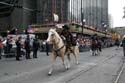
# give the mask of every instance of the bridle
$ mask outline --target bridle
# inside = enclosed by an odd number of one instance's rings
[[[60,50],[64,48],[65,44],[64,43],[61,47],[57,48],[53,48],[53,51],[57,54],[55,55],[59,56],[58,53]],[[57,38],[58,41],[52,44],[55,46],[57,45],[58,46],[61,40],[61,39],[57,37],[58,39]],[[56,40],[51,40],[54,42]]]

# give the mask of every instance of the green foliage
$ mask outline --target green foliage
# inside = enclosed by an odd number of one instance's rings
[[[118,33],[116,32],[118,31],[113,28],[108,28],[108,31],[114,34],[114,33]]]

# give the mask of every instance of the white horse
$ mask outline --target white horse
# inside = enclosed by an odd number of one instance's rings
[[[72,51],[70,51],[70,50],[66,52],[66,47],[62,39],[56,31],[56,29],[50,29],[48,33],[48,35],[47,42],[51,42],[53,45],[52,54],[51,52],[52,56],[52,65],[48,73],[48,75],[51,75],[53,70],[54,64],[56,60],[57,56],[61,57],[63,64],[63,65],[65,69],[69,69],[70,67],[70,53],[72,52],[74,54],[76,62],[77,65],[78,63],[78,55],[79,51],[78,46],[74,46],[70,47],[72,48]],[[64,55],[67,55],[67,59],[68,59],[67,65],[65,65],[64,60]]]

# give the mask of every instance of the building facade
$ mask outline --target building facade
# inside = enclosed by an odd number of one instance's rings
[[[27,28],[29,26],[27,25],[36,24],[36,12],[29,11],[25,9],[22,8],[7,6],[14,9],[10,12],[11,13],[6,16],[0,17],[0,23],[2,23],[2,25],[0,25],[1,28],[5,29],[5,28],[9,30],[11,30],[11,28],[18,28],[18,30],[22,30],[21,31]],[[16,0],[16,3],[15,4],[26,8],[35,9],[37,8],[36,0],[31,0],[33,1],[29,0]],[[8,2],[7,2],[3,0],[3,1],[0,2],[4,2],[12,5],[14,5],[14,3],[10,3],[10,1],[13,1],[11,0],[7,0]],[[7,5],[2,4],[5,6],[5,9]],[[3,8],[2,6],[1,8]]]
[[[117,33],[121,35],[121,37],[122,39],[125,34],[125,27],[115,27],[115,29],[117,32]]]
[[[91,27],[97,28],[101,30],[103,30],[105,29],[102,24],[108,25],[108,0],[17,0],[17,4],[27,8],[40,10],[40,12],[33,11],[29,11],[25,9],[21,8],[14,8],[10,15],[1,19],[0,18],[1,22],[3,20],[7,22],[9,26],[14,27],[16,27],[23,30],[24,29],[28,27],[28,25],[35,24],[39,24],[52,23],[54,22],[53,17],[53,15],[54,13],[58,15],[59,17],[59,23],[73,22],[77,23],[81,23],[84,18],[86,20],[85,24]],[[7,20],[8,19],[10,20]]]
[[[82,22],[83,19],[87,20],[86,21],[86,25],[88,25],[88,26],[104,30],[102,23],[103,24],[108,25],[108,0],[70,0],[69,4],[69,8],[68,17],[69,21],[74,22],[78,22],[78,23]]]
[[[42,24],[48,23],[52,23],[54,20],[53,19],[53,15],[54,13],[58,15],[59,17],[59,23],[62,23],[67,22],[67,17],[68,19],[67,13],[68,15],[67,11],[68,13],[68,1],[70,0],[37,0],[37,5],[38,3],[37,7],[38,5],[38,10],[41,10],[41,12],[37,14],[37,23],[41,23],[39,24],[43,23]]]

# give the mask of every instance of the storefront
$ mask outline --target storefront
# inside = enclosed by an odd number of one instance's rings
[[[74,37],[78,38],[79,36],[84,37],[90,37],[95,34],[96,34],[100,37],[102,37],[111,38],[111,34],[107,34],[103,32],[99,31],[95,30],[97,29],[91,28],[90,28],[87,26],[82,27],[81,25],[75,24],[70,24],[69,22],[68,26],[70,27],[70,31],[71,31]],[[62,26],[65,24],[57,24],[56,26],[53,24],[49,24],[51,25],[30,25],[32,26],[28,29],[28,33],[33,33],[39,35],[40,38],[45,39],[47,38],[49,29],[52,28],[54,28],[54,26],[57,30],[57,32],[61,32],[62,28]]]

